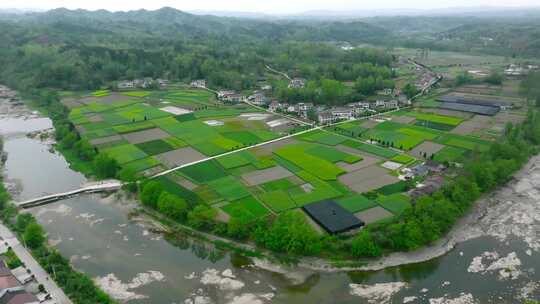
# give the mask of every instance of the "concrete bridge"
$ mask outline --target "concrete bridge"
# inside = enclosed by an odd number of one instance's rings
[[[121,188],[123,184],[122,182],[115,180],[107,180],[99,182],[89,183],[81,188],[74,190],[66,192],[54,194],[47,195],[32,199],[20,202],[14,204],[19,208],[26,209],[47,204],[86,193],[95,193],[102,192],[115,191]]]

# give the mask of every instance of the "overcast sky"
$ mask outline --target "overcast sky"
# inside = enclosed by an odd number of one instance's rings
[[[63,7],[72,9],[79,8],[92,10],[105,9],[116,11],[121,10],[125,11],[143,8],[152,10],[167,6],[187,11],[200,10],[275,13],[295,13],[318,10],[340,11],[386,9],[430,9],[454,7],[498,6],[520,7],[529,6],[540,6],[540,0],[376,0],[254,0],[133,0],[71,0],[67,1],[57,0],[0,0],[0,8],[16,8],[49,9]]]

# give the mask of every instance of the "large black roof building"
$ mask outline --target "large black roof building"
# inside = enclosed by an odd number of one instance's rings
[[[453,110],[472,113],[477,114],[489,116],[494,116],[500,111],[500,107],[487,106],[471,104],[456,103],[450,102],[444,102],[439,105],[439,108],[449,110]]]
[[[364,226],[364,222],[355,217],[352,213],[348,211],[335,202],[330,200],[326,200],[309,204],[302,207],[305,212],[316,222],[329,233],[334,234],[340,233]]]
[[[452,95],[439,96],[438,101],[443,102],[455,103],[464,104],[484,106],[493,107],[506,107],[512,104],[498,99],[489,99],[473,97],[466,96]]]

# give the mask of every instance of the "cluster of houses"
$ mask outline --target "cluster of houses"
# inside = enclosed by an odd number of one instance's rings
[[[40,291],[33,276],[23,265],[13,269],[8,268],[4,260],[0,260],[0,303],[13,304],[36,304],[43,303],[50,304],[55,303],[51,298],[49,294]],[[4,253],[7,249],[3,243],[2,245]]]
[[[538,70],[540,66],[536,65],[533,65],[529,64],[523,65],[511,64],[504,70],[504,74],[507,76],[522,76],[526,75],[530,73],[530,71]]]
[[[385,95],[384,100],[377,100],[373,102],[359,102],[351,103],[345,106],[328,108],[324,106],[316,106],[312,103],[299,103],[295,104],[281,103],[276,100],[272,100],[266,95],[266,91],[271,90],[271,85],[261,86],[261,90],[254,91],[251,95],[245,96],[233,90],[221,90],[217,92],[217,98],[224,103],[231,104],[246,102],[257,106],[266,107],[272,112],[278,112],[296,115],[306,119],[315,117],[308,117],[310,112],[314,114],[320,124],[326,124],[338,121],[352,119],[362,115],[367,112],[373,113],[383,110],[389,110],[398,108],[400,104],[407,105],[409,101],[401,92],[399,89],[388,89],[381,91],[381,95]],[[301,88],[305,86],[305,79],[295,78],[290,81],[289,88]],[[206,80],[194,80],[189,84],[193,88],[206,88]],[[398,98],[387,98],[396,96]]]
[[[117,84],[117,88],[120,89],[133,89],[140,88],[145,89],[150,88],[155,85],[159,86],[160,87],[167,87],[169,83],[168,80],[164,79],[142,78],[144,79],[139,79],[129,80],[119,81]]]
[[[387,110],[399,108],[399,101],[394,99],[395,100],[379,100],[375,102],[361,102],[351,103],[345,106],[328,108],[323,106],[316,106],[312,103],[302,103],[294,104],[280,103],[276,101],[272,101],[268,106],[268,109],[273,112],[281,112],[298,115],[303,118],[308,118],[308,113],[313,110],[317,117],[319,124],[326,124],[338,121],[352,119],[361,115],[366,112],[370,112],[374,113],[378,110]]]

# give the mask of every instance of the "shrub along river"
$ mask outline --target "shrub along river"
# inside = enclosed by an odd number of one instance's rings
[[[138,303],[520,303],[526,298],[539,299],[540,274],[535,270],[540,264],[539,242],[540,200],[540,159],[533,159],[527,168],[512,183],[489,198],[489,207],[479,220],[471,225],[469,237],[445,255],[426,262],[389,268],[374,272],[320,272],[296,267],[273,265],[265,261],[245,258],[239,255],[213,249],[212,245],[180,236],[173,242],[166,241],[162,234],[153,232],[151,221],[129,215],[137,203],[112,195],[106,198],[99,195],[86,195],[65,200],[31,210],[48,233],[50,243],[69,259],[76,268],[92,277],[100,287],[121,302]],[[5,181],[16,200],[24,200],[46,194],[75,189],[87,181],[85,177],[71,169],[61,155],[51,150],[51,142],[27,137],[26,133],[52,127],[49,119],[19,114],[0,117],[0,133],[4,138],[8,157],[4,170]]]

